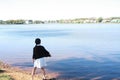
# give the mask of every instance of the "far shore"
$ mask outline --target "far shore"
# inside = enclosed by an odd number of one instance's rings
[[[4,63],[0,61],[0,75],[8,75],[12,78],[10,79],[17,80],[31,80],[31,71],[24,70],[20,68],[12,66],[8,64]],[[47,73],[47,76],[48,80],[56,80],[56,79],[58,76],[58,74],[53,72],[49,72],[51,73]],[[34,80],[42,80],[42,74],[40,73],[41,74],[37,74],[36,73],[35,78]]]

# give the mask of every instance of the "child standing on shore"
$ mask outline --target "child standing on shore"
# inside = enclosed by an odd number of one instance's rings
[[[36,43],[35,47],[33,49],[33,53],[32,60],[33,58],[34,67],[32,71],[32,80],[33,80],[36,69],[39,68],[42,70],[43,75],[43,79],[47,78],[46,77],[46,76],[45,65],[46,67],[45,57],[51,57],[50,53],[41,45],[40,46],[41,42],[41,41],[38,37],[36,40],[35,38],[35,43]]]

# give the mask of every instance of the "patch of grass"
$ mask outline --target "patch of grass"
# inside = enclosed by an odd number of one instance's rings
[[[13,80],[10,76],[6,75],[0,75],[0,80]]]

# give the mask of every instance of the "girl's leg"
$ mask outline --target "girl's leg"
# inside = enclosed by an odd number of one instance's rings
[[[41,68],[43,75],[44,80],[46,77],[46,72],[44,67]]]
[[[34,80],[34,76],[36,69],[36,67],[34,67],[32,71],[32,80]]]

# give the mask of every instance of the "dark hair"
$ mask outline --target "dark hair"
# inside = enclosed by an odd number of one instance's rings
[[[36,38],[35,41],[36,44],[40,44],[41,42],[42,41],[38,38]]]

